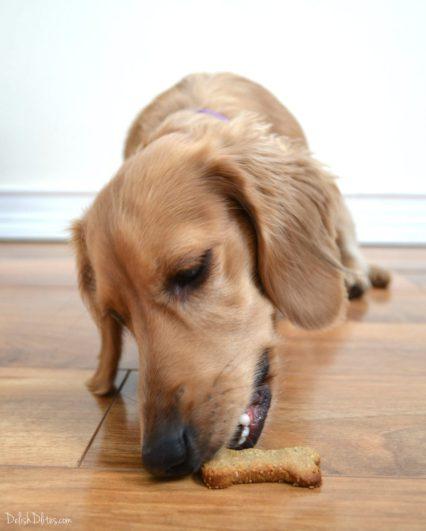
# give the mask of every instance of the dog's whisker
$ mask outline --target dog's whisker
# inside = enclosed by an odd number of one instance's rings
[[[236,364],[240,362],[240,357],[242,357],[247,354],[242,351],[226,363],[220,372],[215,378],[212,385],[214,388],[217,384],[217,383],[221,377],[225,372],[226,371],[233,368]]]

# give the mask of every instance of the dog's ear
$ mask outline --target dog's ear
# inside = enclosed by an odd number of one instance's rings
[[[83,299],[88,305],[90,310],[93,310],[92,306],[93,304],[92,296],[95,291],[95,281],[94,274],[88,255],[85,237],[85,226],[83,220],[75,220],[71,226],[71,242],[74,248],[76,257],[78,281],[79,288]]]
[[[333,220],[334,201],[338,192],[332,179],[310,155],[305,148],[270,135],[254,132],[251,137],[246,131],[241,135],[243,142],[228,140],[228,144],[210,162],[208,177],[225,195],[238,203],[247,213],[256,232],[258,274],[266,294],[276,307],[295,324],[304,328],[319,328],[329,325],[341,315],[346,301],[343,277],[340,267]]]

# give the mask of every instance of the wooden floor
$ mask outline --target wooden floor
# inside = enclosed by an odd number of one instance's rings
[[[133,344],[127,345],[117,382],[119,393],[109,398],[95,398],[83,386],[95,365],[98,342],[96,331],[80,301],[75,284],[73,262],[68,247],[61,245],[1,244],[0,257],[0,529],[20,528],[19,524],[7,525],[7,518],[43,513],[50,518],[69,518],[73,522],[62,527],[74,529],[164,529],[366,529],[403,530],[426,529],[426,249],[366,249],[369,259],[394,270],[394,281],[390,292],[372,291],[364,300],[352,302],[346,324],[325,333],[305,333],[282,323],[284,369],[280,379],[281,392],[272,422],[267,426],[260,447],[268,448],[299,444],[312,446],[322,455],[323,486],[315,491],[279,484],[241,485],[222,491],[208,491],[195,477],[172,482],[153,482],[141,467],[136,388],[137,357]]]

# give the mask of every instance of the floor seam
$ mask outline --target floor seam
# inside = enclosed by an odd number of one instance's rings
[[[131,372],[128,370],[124,377],[113,398],[109,406],[108,406],[96,428],[86,447],[77,463],[77,467],[75,468],[80,468],[90,448],[106,418],[113,406],[116,402],[120,393],[126,382]]]

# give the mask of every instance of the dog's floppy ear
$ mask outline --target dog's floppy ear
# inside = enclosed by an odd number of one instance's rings
[[[221,191],[238,203],[248,214],[256,232],[258,273],[265,293],[278,309],[295,324],[304,328],[319,328],[329,325],[341,315],[346,300],[343,277],[339,263],[333,223],[334,199],[338,193],[332,179],[302,146],[290,143],[261,131],[246,130],[241,135],[241,143],[231,138],[209,164],[209,179],[219,187]]]

